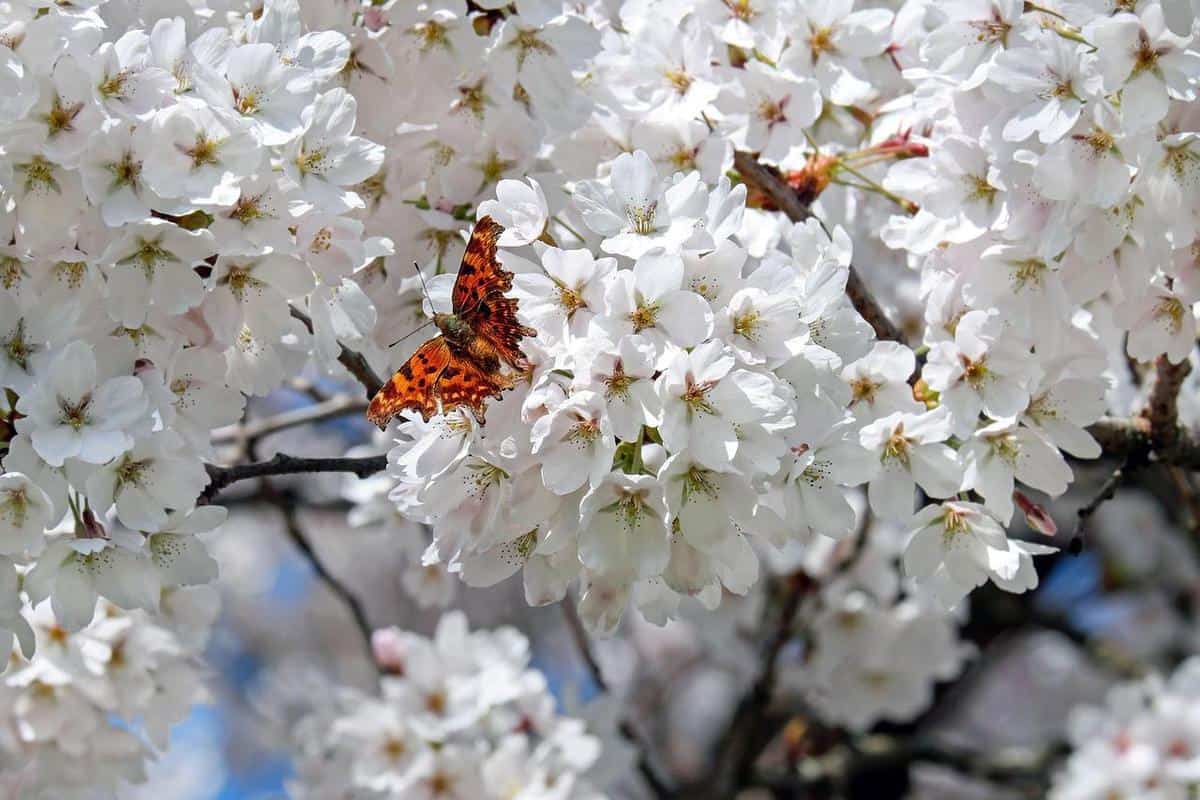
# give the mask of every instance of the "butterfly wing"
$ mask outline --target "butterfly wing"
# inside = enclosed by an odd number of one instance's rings
[[[511,289],[513,276],[499,264],[497,257],[497,241],[504,228],[489,217],[483,217],[477,224],[466,249],[452,295],[454,313],[469,325],[475,335],[485,339],[501,360],[518,369],[526,369],[527,361],[520,347],[520,339],[536,335],[536,331],[520,324],[517,318],[518,300],[504,296]]]
[[[426,421],[438,411],[437,388],[441,377],[454,359],[444,337],[439,336],[424,343],[376,394],[369,403],[367,418],[382,429],[395,416],[405,409],[418,410]]]
[[[512,387],[512,379],[498,372],[486,372],[468,357],[452,354],[450,362],[441,373],[438,383],[437,392],[445,410],[458,406],[468,406],[482,426],[485,420],[485,400],[489,398],[501,399],[503,391]]]

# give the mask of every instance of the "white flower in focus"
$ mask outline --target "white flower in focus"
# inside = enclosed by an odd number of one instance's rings
[[[700,209],[695,209],[693,201],[700,188],[697,174],[674,183],[661,180],[651,159],[643,150],[630,153],[623,153],[612,162],[609,182],[581,181],[576,187],[573,199],[589,228],[605,237],[600,247],[606,252],[637,259],[654,247],[664,248],[668,253],[677,253],[695,232]]]
[[[606,415],[614,434],[623,441],[635,441],[644,426],[656,427],[661,423],[662,401],[655,389],[654,379],[655,369],[654,348],[645,338],[637,335],[622,336],[615,347],[605,346],[597,348],[587,356],[586,364],[577,364],[575,385],[579,387],[592,387],[603,396],[606,406]]]
[[[100,380],[93,348],[85,342],[75,341],[62,350],[51,363],[43,380],[21,397],[16,409],[26,416],[17,423],[20,432],[29,434],[34,451],[51,466],[61,466],[68,457],[95,464],[105,463],[134,445],[130,429],[142,422],[148,408],[142,384],[136,377],[126,375]]]
[[[962,436],[973,432],[981,411],[996,419],[1015,416],[1025,409],[1029,399],[1029,385],[1035,366],[1030,364],[1031,359],[1002,328],[1001,319],[996,311],[972,310],[958,321],[953,342],[937,342],[931,347],[923,374],[930,387],[940,393],[942,403],[951,413],[955,434]]]
[[[155,570],[158,583],[164,587],[194,586],[214,582],[218,576],[218,564],[197,534],[209,532],[219,527],[226,520],[227,512],[222,506],[207,505],[195,507],[189,512],[172,511],[161,526],[149,533],[146,539],[146,552]]]
[[[719,341],[711,341],[697,347],[690,352],[675,351],[657,380],[656,387],[663,404],[663,416],[660,431],[664,446],[672,453],[688,452],[699,462],[712,469],[721,470],[729,467],[737,451],[739,442],[735,426],[781,412],[786,405],[777,393],[775,382],[767,375],[742,369],[734,370],[735,360]]]
[[[320,94],[302,113],[303,133],[288,144],[283,155],[284,173],[298,185],[300,197],[317,208],[333,213],[341,213],[364,205],[362,198],[349,188],[373,175],[383,163],[383,148],[364,138],[353,135],[356,122],[357,105],[354,97],[339,87]]]
[[[185,446],[181,438],[172,431],[163,431],[139,440],[133,448],[99,468],[88,477],[86,484],[87,497],[93,509],[101,515],[115,504],[118,517],[123,524],[133,530],[148,531],[158,530],[167,523],[169,509],[183,510],[192,507],[209,479],[203,466]]]
[[[259,337],[283,334],[293,322],[288,302],[311,292],[316,284],[313,273],[307,265],[292,256],[268,252],[228,253],[219,256],[212,273],[213,290],[206,296],[202,309],[205,318],[219,339],[225,341],[244,326],[249,326]]]
[[[1020,555],[1010,545],[1003,527],[982,505],[961,501],[948,501],[938,505],[929,505],[918,513],[913,520],[914,532],[903,553],[904,571],[920,584],[935,578],[946,587],[936,594],[945,606],[951,607],[970,591],[993,576],[1001,580],[1011,580],[1019,573]]]
[[[581,336],[586,334],[589,322],[605,309],[605,288],[616,268],[615,258],[595,258],[590,251],[580,249],[564,250],[549,246],[541,253],[541,262],[545,275],[534,272],[525,272],[514,275],[512,295],[518,299],[520,316],[538,330],[540,336],[552,342],[561,341],[566,335]]]
[[[963,489],[973,489],[986,499],[985,505],[1002,523],[1007,524],[1012,518],[1014,479],[1055,497],[1065,492],[1072,478],[1072,473],[1059,451],[1035,432],[1016,424],[1015,420],[1001,420],[977,430],[974,437],[965,443],[960,451],[964,466]]]
[[[200,303],[204,295],[203,282],[193,268],[214,252],[217,244],[207,230],[189,231],[165,220],[149,219],[122,228],[121,235],[106,248],[100,258],[101,263],[109,265],[106,292],[110,315],[128,327],[138,327],[145,321],[150,305],[168,314],[179,314]]]
[[[583,498],[580,507],[579,557],[583,564],[602,575],[619,577],[649,577],[661,573],[667,565],[669,556],[668,544],[667,513],[662,484],[650,475],[628,475],[612,471]]]
[[[639,257],[632,270],[620,270],[613,272],[606,288],[604,315],[596,320],[596,325],[613,340],[629,334],[641,334],[653,343],[661,357],[668,342],[683,348],[696,346],[709,337],[713,327],[713,313],[701,296],[682,288],[684,273],[683,262],[679,257],[656,248]]]
[[[951,435],[950,418],[943,408],[921,414],[896,412],[865,426],[860,432],[860,444],[872,456],[868,495],[872,511],[884,518],[905,523],[912,515],[915,490],[918,485],[929,496],[939,499],[953,496],[961,487],[961,466],[954,450],[944,443]]]
[[[250,127],[231,113],[198,103],[181,102],[157,113],[150,124],[140,128],[142,139],[139,150],[144,153],[142,172],[147,185],[158,194],[167,198],[177,198],[188,203],[232,206],[238,199],[240,182],[257,171],[264,154]]]
[[[1138,14],[1122,13],[1097,20],[1087,33],[1098,49],[1098,60],[1107,92],[1120,91],[1121,122],[1130,130],[1152,127],[1167,115],[1172,97],[1189,102],[1195,98],[1194,83],[1200,79],[1200,54],[1189,48],[1191,38],[1177,35],[1166,27],[1162,5],[1150,4]]]
[[[517,247],[529,244],[539,239],[546,229],[550,216],[545,196],[539,183],[531,177],[527,183],[515,180],[500,180],[496,187],[496,200],[486,200],[479,204],[477,211],[478,216],[490,216],[505,229],[497,242],[500,247]]]
[[[587,483],[594,487],[607,475],[611,468],[616,446],[615,438],[606,414],[605,400],[601,395],[590,391],[578,391],[548,415],[540,418],[534,424],[530,434],[533,454],[541,457],[541,476],[547,488],[559,495],[569,494]]]
[[[851,389],[850,409],[859,421],[867,423],[897,411],[919,414],[925,407],[915,399],[908,381],[916,366],[915,356],[908,347],[895,342],[877,341],[868,355],[849,364],[841,370],[841,377]]]

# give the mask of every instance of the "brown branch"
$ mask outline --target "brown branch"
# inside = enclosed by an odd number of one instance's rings
[[[285,529],[291,541],[310,564],[317,577],[347,608],[364,644],[368,661],[377,674],[379,670],[372,647],[373,628],[370,624],[363,605],[354,593],[334,575],[330,571],[316,552],[300,523],[295,504],[265,479],[262,483],[262,495],[265,500],[278,508],[283,518]]]
[[[811,208],[786,181],[778,170],[762,163],[752,154],[737,150],[734,155],[734,165],[745,183],[762,192],[793,222],[803,222],[812,216]],[[891,320],[866,286],[855,268],[851,265],[846,288],[846,293],[857,311],[871,326],[879,339],[901,342],[905,341],[903,333]]]
[[[346,395],[337,395],[309,405],[243,424],[230,425],[213,431],[212,438],[215,443],[246,442],[251,443],[268,435],[290,428],[321,421],[346,414],[365,411],[367,404],[366,400]]]
[[[739,702],[717,748],[715,764],[704,781],[704,785],[695,787],[695,791],[714,798],[733,797],[737,790],[750,784],[754,763],[770,741],[775,727],[764,724],[777,680],[779,655],[792,634],[792,629],[803,598],[814,585],[804,572],[797,572],[784,580],[780,609],[771,634],[763,644],[760,660],[762,666],[760,674]]]
[[[302,458],[279,453],[269,460],[231,466],[205,465],[211,481],[201,494],[201,502],[209,502],[224,488],[239,481],[276,475],[337,472],[351,473],[363,479],[387,468],[387,455],[355,458]]]
[[[565,621],[581,658],[597,688],[607,694],[611,693],[609,684],[605,678],[591,648],[589,637],[572,601],[567,597],[561,604]],[[626,719],[622,719],[618,725],[619,733],[634,746],[638,753],[638,768],[649,789],[657,798],[673,798],[675,794],[659,774],[651,759],[650,749],[632,723]]]
[[[1191,364],[1186,358],[1178,364],[1172,364],[1164,355],[1160,355],[1156,361],[1154,382],[1151,388],[1147,404],[1140,415],[1148,421],[1150,441],[1155,451],[1169,451],[1176,443],[1180,434],[1180,427],[1178,423],[1178,396],[1183,383],[1191,371]]]
[[[340,344],[341,349],[338,360],[358,381],[364,388],[368,398],[373,397],[383,385],[383,381],[372,368],[362,354],[348,348]],[[310,333],[314,331],[311,317],[292,305],[290,309],[291,316],[303,323]]]

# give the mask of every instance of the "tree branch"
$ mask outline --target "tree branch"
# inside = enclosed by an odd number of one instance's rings
[[[387,468],[387,455],[355,458],[302,458],[279,453],[269,460],[224,467],[210,464],[205,465],[211,481],[201,494],[201,502],[209,502],[224,488],[239,481],[276,475],[333,472],[351,473],[363,479]]]
[[[347,608],[363,640],[368,661],[377,674],[379,670],[372,646],[373,629],[369,622],[364,607],[354,593],[335,576],[331,573],[316,552],[299,521],[295,504],[266,480],[264,479],[262,493],[265,500],[278,508],[283,518],[285,529],[292,542],[311,565],[317,577]]]
[[[251,443],[268,435],[290,428],[321,421],[346,414],[365,411],[367,404],[366,400],[346,395],[337,395],[312,404],[247,423],[230,425],[213,431],[212,437],[215,443],[246,442]]]
[[[786,642],[791,638],[793,625],[803,598],[813,585],[806,574],[798,572],[785,579],[782,602],[773,630],[763,646],[760,661],[762,668],[758,678],[741,698],[718,746],[715,764],[705,779],[704,786],[696,788],[715,798],[732,797],[737,789],[749,785],[754,762],[768,744],[773,732],[773,726],[763,724],[773,694],[778,671],[778,658]]]
[[[1147,419],[1151,444],[1155,451],[1166,451],[1171,449],[1180,437],[1180,427],[1178,423],[1178,397],[1183,383],[1191,371],[1190,360],[1184,359],[1178,364],[1172,364],[1164,355],[1160,355],[1156,361],[1154,382],[1151,388],[1147,404],[1139,415]]]
[[[803,222],[812,216],[811,208],[786,181],[776,168],[760,163],[755,156],[744,151],[735,151],[734,164],[745,183],[764,193],[792,222]],[[904,342],[905,338],[900,330],[891,320],[866,287],[856,269],[851,265],[846,288],[846,293],[857,311],[871,326],[880,340]]]
[[[368,398],[373,397],[383,385],[383,381],[372,368],[362,354],[350,349],[339,343],[341,349],[338,360],[358,381],[364,388]],[[292,317],[303,323],[310,333],[314,331],[311,317],[296,307],[291,305],[290,312]]]
[[[603,693],[610,694],[610,688],[591,649],[589,637],[571,599],[565,598],[561,604],[565,620],[578,652],[595,684]],[[651,759],[651,753],[641,736],[629,720],[623,719],[619,722],[618,729],[623,738],[630,742],[638,752],[638,768],[652,794],[658,798],[673,798],[675,794],[659,774]]]

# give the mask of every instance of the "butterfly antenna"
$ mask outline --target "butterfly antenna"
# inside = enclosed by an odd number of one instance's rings
[[[434,320],[429,320],[424,323],[387,346],[389,349],[402,341],[403,341],[428,326],[434,323]]]
[[[418,262],[414,261],[413,265],[421,284],[423,293],[425,297],[430,303],[432,307],[432,300],[428,291]]]

